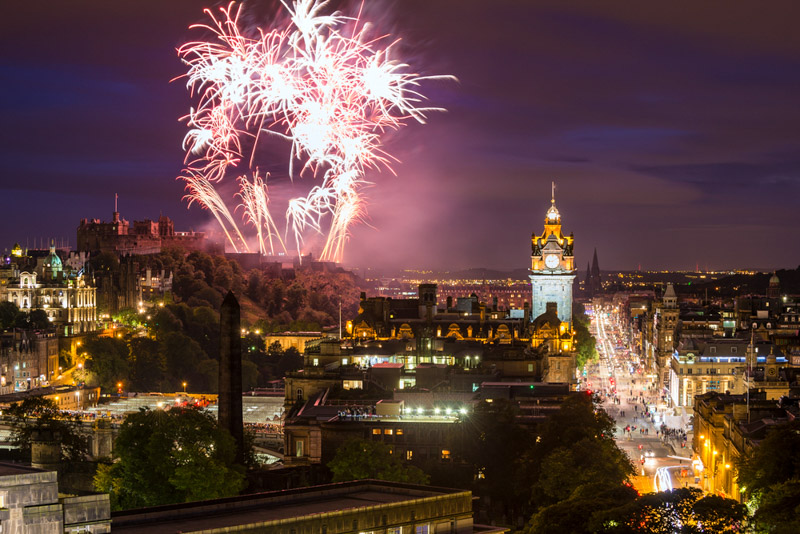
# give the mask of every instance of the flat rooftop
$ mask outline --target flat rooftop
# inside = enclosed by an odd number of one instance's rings
[[[4,462],[0,462],[0,476],[14,476],[18,475],[36,473],[45,472],[45,471],[25,465]]]
[[[112,514],[112,528],[114,532],[145,532],[149,534],[167,534],[206,531],[298,518],[334,512],[347,511],[441,495],[468,493],[460,490],[374,481],[359,481],[282,491],[269,492],[230,498],[117,512]]]

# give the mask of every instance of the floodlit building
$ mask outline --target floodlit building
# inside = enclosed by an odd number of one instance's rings
[[[769,429],[779,424],[795,419],[799,416],[797,401],[781,404],[773,400],[769,400],[763,392],[751,391],[749,400],[746,394],[734,395],[710,392],[697,396],[694,407],[693,462],[694,471],[701,480],[700,484],[704,491],[741,501],[742,495],[736,482],[735,469],[738,460],[748,453],[764,439]]]
[[[54,331],[41,331],[16,329],[12,332],[8,332],[0,335],[0,394],[5,394],[17,391],[27,390],[47,385],[58,376],[58,363],[59,341]]]
[[[0,300],[14,303],[23,311],[29,313],[34,310],[43,310],[59,335],[68,336],[95,331],[97,317],[96,304],[96,289],[83,270],[65,269],[63,263],[54,246],[51,244],[49,254],[38,261],[32,257],[12,252],[11,256],[5,257],[0,270]]]
[[[574,252],[573,253],[574,239],[572,235],[564,236],[562,232],[561,217],[555,204],[554,189],[550,207],[546,213],[544,229],[542,235],[532,234],[531,272],[531,317],[536,318],[545,313],[551,304],[555,304],[558,317],[571,331],[572,323],[572,290],[575,277]]]
[[[110,223],[96,219],[81,219],[77,232],[77,250],[91,253],[110,252],[118,255],[141,254],[155,254],[168,247],[178,246],[188,250],[205,250],[209,244],[204,232],[175,232],[173,221],[168,217],[161,215],[157,221],[147,219],[130,223],[122,217],[115,207]]]

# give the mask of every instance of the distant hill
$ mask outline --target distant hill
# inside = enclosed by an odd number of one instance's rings
[[[761,273],[753,275],[738,274],[725,277],[718,280],[692,284],[692,286],[681,288],[680,293],[701,293],[707,290],[711,293],[725,296],[748,295],[765,295],[769,284],[769,280],[773,273]],[[781,294],[794,295],[800,295],[800,268],[792,270],[778,270],[776,273],[780,281]]]

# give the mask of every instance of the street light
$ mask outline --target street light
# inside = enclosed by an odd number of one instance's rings
[[[185,380],[183,383],[182,381],[183,391],[185,395],[186,392],[187,383]]]

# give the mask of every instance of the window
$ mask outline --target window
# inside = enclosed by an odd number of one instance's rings
[[[731,346],[731,353],[737,353],[737,347],[733,346],[732,348]]]
[[[388,429],[384,429],[384,434],[387,435],[392,435],[394,430],[386,428]]]
[[[373,428],[372,430],[372,434],[375,435],[380,435],[381,433],[381,429],[377,428]]]
[[[304,456],[304,441],[300,440],[299,440],[297,441],[296,442],[296,457],[300,457]]]
[[[420,525],[416,526],[415,530],[415,534],[429,534],[429,526],[430,525],[426,524],[424,525]]]
[[[528,368],[528,372],[532,372],[534,371],[533,367],[535,366],[531,363],[530,362],[527,366]]]
[[[406,453],[406,460],[412,460],[413,456],[413,451],[411,450],[407,450]]]
[[[397,436],[403,435],[403,429],[401,428],[397,428],[395,432],[395,435],[399,435]]]
[[[441,458],[444,459],[450,459],[450,454],[451,456],[450,450],[446,449],[442,449],[441,452]]]
[[[348,358],[342,358],[341,363],[343,365],[347,365],[348,363]]]
[[[718,349],[714,346],[713,346],[709,348],[710,354],[716,354],[717,351],[715,350]]]
[[[318,358],[314,358],[313,361],[313,366],[319,366],[319,360]],[[327,527],[322,527],[325,528]]]

